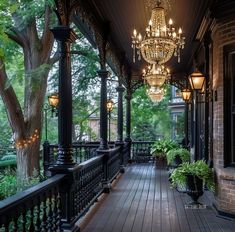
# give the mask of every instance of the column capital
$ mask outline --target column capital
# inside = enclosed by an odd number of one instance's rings
[[[121,85],[120,85],[116,87],[116,91],[119,92],[124,92],[125,90],[125,88]]]
[[[107,78],[109,74],[109,70],[108,72],[106,69],[101,69],[97,71],[97,72],[99,76],[99,77],[103,78]]]
[[[68,42],[73,43],[78,38],[76,34],[73,30],[73,29],[68,26],[57,26],[53,28],[51,31],[53,34],[56,40],[63,42]]]

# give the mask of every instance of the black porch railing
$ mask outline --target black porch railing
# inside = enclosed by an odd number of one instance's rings
[[[96,156],[97,156],[97,149],[99,146],[99,142],[88,142],[84,143],[80,142],[82,143],[75,143],[72,145],[73,151],[73,158],[75,163],[81,163],[86,161]],[[56,162],[58,154],[58,145],[51,144],[50,145],[48,141],[43,144],[43,159],[44,173],[47,177],[51,175],[49,169],[49,167],[53,166]],[[115,146],[114,142],[109,144],[111,148]]]
[[[90,205],[94,203],[99,195],[110,187],[110,184],[119,172],[121,167],[129,158],[129,153],[130,143],[124,143],[123,145],[117,146],[104,152],[102,152],[86,161],[71,168],[64,174],[56,174],[45,181],[27,190],[17,194],[0,202],[0,231],[73,231],[79,230],[75,226],[75,222],[89,209]],[[51,146],[49,150],[54,148],[56,146]],[[90,157],[94,154],[90,154],[86,157]],[[54,169],[53,173],[56,173],[56,169]]]
[[[132,154],[132,160],[135,162],[148,162],[153,160],[153,158],[151,154],[151,148],[154,143],[154,141],[133,141],[132,144],[131,152]]]
[[[0,231],[54,231],[60,231],[61,225],[61,214],[62,210],[61,205],[61,201],[60,186],[64,179],[65,175],[59,174],[21,193],[19,193],[0,202]]]

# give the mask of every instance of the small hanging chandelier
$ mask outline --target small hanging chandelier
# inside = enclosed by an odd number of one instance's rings
[[[165,93],[165,90],[163,88],[155,87],[149,87],[151,88],[147,89],[147,94],[153,103],[154,102],[160,102],[162,100]]]
[[[145,68],[143,71],[143,77],[146,82],[152,87],[161,87],[164,83],[167,78],[170,77],[170,70],[163,65],[155,64],[151,65],[149,65],[146,70]]]
[[[166,22],[165,9],[162,7],[160,7],[161,1],[157,0],[157,6],[152,10],[151,14],[151,18],[148,25],[146,29],[145,35],[144,37],[134,29],[132,38],[133,58],[134,63],[136,59],[136,49],[139,61],[142,55],[144,60],[151,64],[157,63],[162,64],[166,62],[171,58],[173,54],[178,57],[178,62],[180,62],[180,50],[184,48],[184,39],[185,39],[182,35],[182,30],[180,27],[177,32],[175,27],[173,27],[173,22],[171,18],[167,26]]]

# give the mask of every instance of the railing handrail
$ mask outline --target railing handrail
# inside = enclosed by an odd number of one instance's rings
[[[139,144],[137,143],[142,144],[140,143],[144,144],[153,143],[156,141],[132,141],[133,144]]]
[[[98,162],[99,160],[103,159],[103,155],[101,155],[91,158],[90,159],[83,162],[78,165],[78,169],[82,169],[87,167],[93,164],[94,163]]]

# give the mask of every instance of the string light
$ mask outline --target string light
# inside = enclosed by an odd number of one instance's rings
[[[34,134],[28,138],[20,140],[20,138],[16,143],[16,147],[17,149],[21,149],[26,148],[36,142],[39,138],[39,131],[36,129],[35,128]]]

